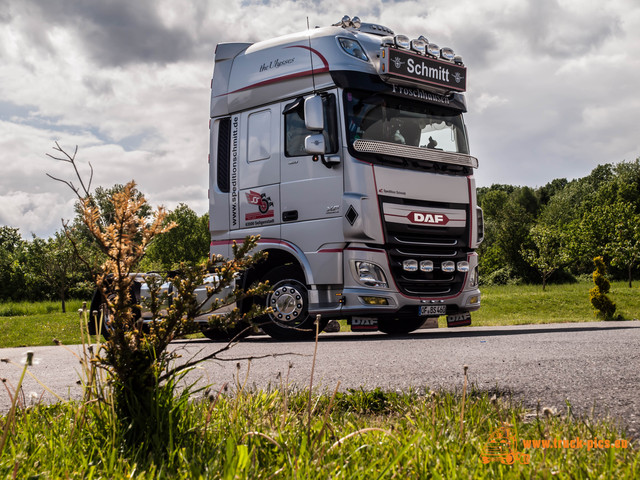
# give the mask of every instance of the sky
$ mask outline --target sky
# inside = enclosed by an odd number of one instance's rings
[[[632,161],[640,156],[640,4],[635,0],[404,0],[322,0],[318,1],[258,0],[0,0],[0,224],[19,228],[23,237],[46,237],[61,229],[63,219],[72,219],[75,196],[68,187],[45,176],[73,179],[71,165],[51,159],[55,142],[71,154],[78,145],[77,160],[84,178],[89,177],[88,161],[93,167],[92,187],[109,187],[135,180],[152,205],[173,208],[184,202],[199,214],[207,212],[209,102],[214,50],[217,42],[254,42],[306,29],[307,16],[311,25],[325,26],[337,22],[345,15],[359,16],[363,22],[382,24],[413,39],[422,34],[441,46],[449,46],[462,56],[468,69],[466,121],[472,154],[480,160],[476,176],[478,187],[499,183],[537,187],[557,178],[573,179],[585,176],[598,164]]]

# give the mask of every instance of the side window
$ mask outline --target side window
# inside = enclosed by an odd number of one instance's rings
[[[217,184],[220,191],[228,193],[230,190],[230,145],[231,119],[229,117],[220,119],[219,123],[218,132],[217,166]]]
[[[328,154],[334,154],[338,152],[339,148],[338,132],[337,115],[336,98],[334,94],[323,95],[323,97],[325,130],[324,134],[327,151]]]
[[[306,136],[319,133],[306,129],[304,119],[304,99],[300,97],[290,104],[286,105],[283,113],[285,116],[285,153],[287,157],[302,156],[308,155],[304,148],[304,143]],[[338,149],[337,118],[336,103],[334,94],[323,95],[325,132],[322,132],[325,138],[325,144],[327,147],[327,153],[336,153]]]
[[[247,158],[249,162],[264,160],[270,158],[271,154],[271,113],[269,109],[262,111],[250,114],[248,118],[248,147]]]
[[[285,155],[288,157],[303,156],[308,155],[304,148],[305,137],[314,133],[305,128],[304,115],[304,99],[299,97],[296,101],[286,106],[284,110],[285,120]]]

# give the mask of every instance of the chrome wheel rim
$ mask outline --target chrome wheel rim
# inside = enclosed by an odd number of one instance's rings
[[[281,323],[296,323],[300,320],[304,319],[305,301],[305,296],[306,290],[303,285],[298,282],[289,280],[289,281],[280,282],[274,286],[273,292],[268,295],[267,300],[267,306],[271,307],[272,311],[269,316],[275,321]]]

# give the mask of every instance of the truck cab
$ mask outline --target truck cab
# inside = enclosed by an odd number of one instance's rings
[[[263,331],[276,338],[310,337],[317,314],[323,321],[346,318],[354,330],[379,330],[389,333],[406,333],[419,328],[427,318],[445,316],[449,326],[469,325],[471,312],[480,308],[476,249],[483,238],[482,212],[477,205],[473,171],[479,164],[470,154],[464,121],[466,70],[461,58],[448,48],[440,48],[422,36],[412,40],[385,27],[345,17],[338,23],[256,43],[222,43],[217,46],[211,94],[210,148],[210,209],[211,253],[230,257],[231,245],[249,235],[260,235],[258,248],[269,252],[266,260],[243,274],[242,281],[246,287],[258,281],[269,281],[273,291],[264,298],[256,299],[273,309],[262,324]]]

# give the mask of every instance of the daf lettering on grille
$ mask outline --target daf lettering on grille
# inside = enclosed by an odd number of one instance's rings
[[[439,225],[445,225],[449,222],[449,218],[444,214],[437,213],[419,212],[413,212],[409,213],[408,218],[412,223],[420,224]]]

